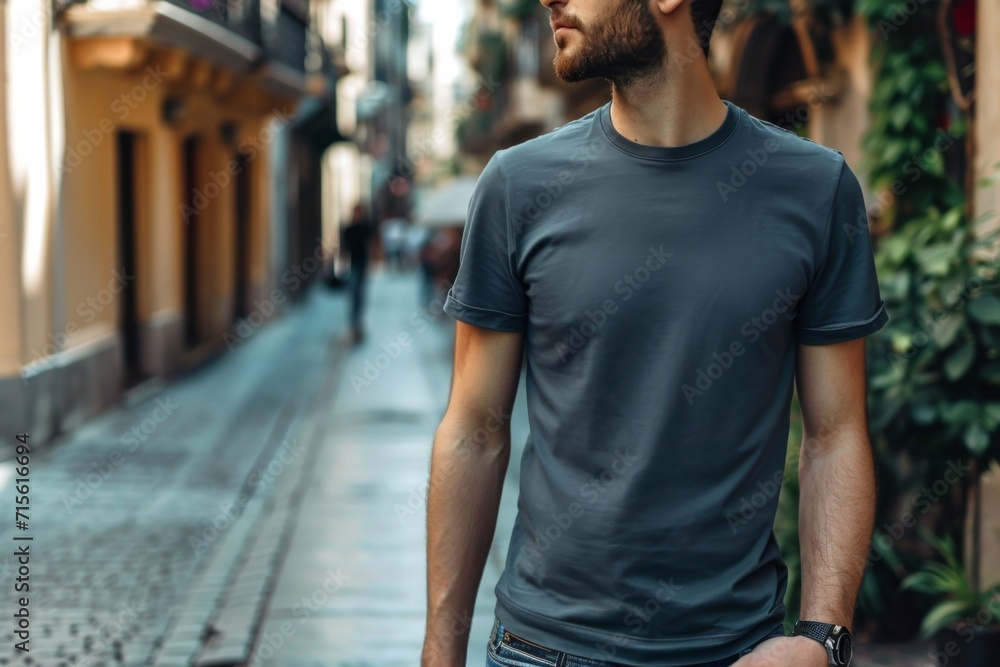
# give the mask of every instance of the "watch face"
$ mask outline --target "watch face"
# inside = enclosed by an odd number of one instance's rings
[[[837,640],[835,651],[835,654],[840,665],[849,665],[853,654],[853,646],[851,636],[847,634],[842,634]]]

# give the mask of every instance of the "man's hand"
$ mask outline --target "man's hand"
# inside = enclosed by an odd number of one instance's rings
[[[817,641],[808,637],[800,636],[786,636],[767,639],[756,646],[751,652],[734,663],[731,667],[828,667],[828,657],[825,648]]]

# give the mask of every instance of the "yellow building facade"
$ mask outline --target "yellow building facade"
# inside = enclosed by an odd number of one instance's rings
[[[45,0],[12,0],[0,14],[0,68],[7,74],[0,105],[0,278],[0,396],[5,407],[0,422],[8,433],[28,431],[36,446],[73,427],[145,381],[190,367],[227,348],[226,337],[241,323],[267,321],[300,295],[294,293],[317,277],[325,262],[308,259],[322,245],[321,146],[297,129],[303,100],[329,100],[333,83],[315,49],[326,48],[311,27],[310,8],[305,2],[96,0],[53,6]],[[292,269],[299,285],[278,278]]]

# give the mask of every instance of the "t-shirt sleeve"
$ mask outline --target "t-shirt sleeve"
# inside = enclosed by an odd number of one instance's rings
[[[799,343],[817,345],[836,343],[866,336],[881,329],[889,319],[888,312],[880,293],[875,266],[873,249],[863,195],[858,179],[845,161],[842,167],[829,218],[825,246],[817,272],[802,298],[795,319],[795,333]]]
[[[526,330],[527,316],[527,300],[522,284],[514,275],[514,257],[511,243],[505,178],[501,168],[499,154],[494,154],[479,177],[470,201],[461,243],[459,268],[454,282],[448,291],[442,310],[454,318],[470,324],[492,329],[519,332]]]

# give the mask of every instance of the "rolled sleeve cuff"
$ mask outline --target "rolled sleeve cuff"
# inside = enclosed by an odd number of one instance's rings
[[[497,330],[515,332],[523,332],[526,328],[527,316],[473,306],[464,303],[455,298],[451,290],[449,290],[442,308],[445,313],[458,320],[481,327]]]
[[[878,309],[874,315],[864,321],[830,325],[815,328],[805,327],[796,327],[796,336],[799,343],[810,345],[823,345],[847,341],[867,336],[879,330],[888,322],[889,316],[884,301],[881,301]]]

